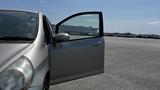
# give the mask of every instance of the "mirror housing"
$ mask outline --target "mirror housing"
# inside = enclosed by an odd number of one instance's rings
[[[53,37],[53,41],[56,42],[64,42],[69,40],[70,38],[69,34],[67,33],[59,33],[57,34]]]

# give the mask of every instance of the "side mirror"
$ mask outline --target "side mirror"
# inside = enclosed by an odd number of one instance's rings
[[[53,37],[53,41],[56,42],[62,42],[67,41],[71,38],[70,37],[68,33],[59,33],[57,34]]]

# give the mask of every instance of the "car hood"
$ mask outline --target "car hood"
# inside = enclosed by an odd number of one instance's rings
[[[10,44],[0,44],[0,67],[1,67],[8,62],[8,61],[19,53],[28,46],[31,44],[26,43],[28,44],[12,44],[8,43]]]

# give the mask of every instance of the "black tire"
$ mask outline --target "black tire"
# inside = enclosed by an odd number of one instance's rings
[[[47,75],[44,80],[43,86],[43,90],[49,90],[49,75]]]

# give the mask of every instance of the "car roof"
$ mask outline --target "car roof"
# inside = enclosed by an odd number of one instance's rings
[[[38,14],[40,12],[37,12],[29,10],[24,10],[12,9],[0,9],[0,11],[9,11],[22,12],[26,12]]]

